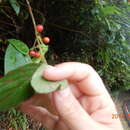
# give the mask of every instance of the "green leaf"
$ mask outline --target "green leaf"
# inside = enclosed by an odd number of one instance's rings
[[[43,78],[43,73],[46,68],[50,66],[46,64],[42,64],[36,71],[33,76],[31,82],[31,84],[34,90],[38,93],[48,93],[52,92],[56,90],[60,90],[65,88],[69,85],[67,85],[67,81],[66,80],[58,81],[49,81]]]
[[[29,49],[27,45],[21,41],[20,40],[12,39],[8,39],[8,42],[14,46],[18,51],[25,55],[27,55],[29,51]]]
[[[38,64],[30,63],[32,64],[28,64],[24,66],[20,67],[15,70],[12,71],[8,73],[2,78],[0,80],[0,110],[3,111],[1,110],[6,110],[12,107],[14,107],[16,106],[24,100],[28,98],[33,95],[34,92],[30,85],[30,81],[33,74],[39,66],[39,64]]]
[[[16,1],[18,0],[9,0],[9,2],[17,15],[19,15],[20,11],[20,6],[18,2]]]
[[[10,43],[6,51],[4,63],[4,68],[5,74],[12,70],[13,70],[19,67],[32,62],[30,57],[28,55],[26,56],[22,54],[17,50],[16,49],[13,45],[12,47],[12,43],[11,45]]]
[[[110,6],[102,8],[103,13],[106,15],[111,15],[116,13],[119,14],[119,9],[115,6]]]

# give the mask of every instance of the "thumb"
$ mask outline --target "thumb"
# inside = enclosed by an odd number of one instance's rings
[[[65,123],[70,129],[79,130],[83,130],[90,129],[94,128],[95,123],[87,113],[82,107],[78,101],[73,95],[70,89],[68,88],[65,89],[60,91],[58,91],[54,92],[54,103],[59,114],[59,115]]]

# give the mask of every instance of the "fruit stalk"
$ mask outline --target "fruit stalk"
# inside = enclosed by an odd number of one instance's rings
[[[40,36],[35,37],[37,38],[39,49],[41,54],[42,54],[42,50],[40,46],[41,44],[45,47],[46,47],[42,42],[42,40]],[[43,63],[47,64],[47,62],[44,55],[41,56],[43,56],[42,61]]]

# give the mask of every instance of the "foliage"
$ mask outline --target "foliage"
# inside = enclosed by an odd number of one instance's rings
[[[8,115],[11,121],[9,125],[11,127],[12,127],[16,130],[18,130],[20,127],[22,130],[26,130],[28,125],[28,122],[25,114],[24,116],[20,111],[16,111],[15,109],[10,109],[12,110],[8,111]]]
[[[85,62],[90,64],[97,70],[104,80],[108,88],[112,90],[128,90],[130,87],[130,81],[129,83],[130,75],[130,46],[129,42],[130,42],[129,36],[130,32],[129,19],[129,6],[125,2],[120,2],[122,6],[115,6],[118,4],[113,2],[111,3],[107,1],[97,1],[99,0],[91,1],[76,1],[67,2],[69,1],[60,2],[57,0],[55,0],[53,9],[51,13],[53,14],[51,20],[56,22],[57,25],[62,25],[58,29],[53,27],[53,30],[49,29],[50,34],[58,39],[54,45],[54,48],[58,56],[60,61],[76,61]],[[64,17],[61,15],[64,14]],[[49,6],[52,7],[52,5]],[[57,19],[53,20],[52,19]]]
[[[36,19],[36,23],[41,23],[45,25],[46,30],[43,35],[49,35],[52,39],[49,52],[46,56],[49,61],[49,63],[53,64],[65,61],[75,61],[84,62],[92,65],[97,71],[103,79],[108,89],[113,91],[126,90],[130,89],[130,37],[130,5],[124,0],[115,0],[117,1],[109,0],[62,0],[50,0],[52,1],[40,0],[38,1],[30,0],[33,8],[33,12]],[[29,15],[25,0],[3,0],[0,4],[0,13],[1,17],[0,22],[0,65],[1,69],[0,74],[3,74],[3,70],[6,69],[5,73],[13,69],[18,67],[21,62],[26,65],[27,61],[23,61],[28,51],[27,47],[22,44],[23,42],[18,45],[15,44],[15,39],[19,39],[26,43],[30,49],[35,42],[35,35]],[[10,63],[14,64],[16,59],[13,55],[15,54],[19,55],[20,59],[16,64],[16,66],[11,65],[8,69],[6,66],[10,66],[5,64],[4,68],[4,54],[6,63],[10,59]],[[7,49],[7,39],[14,37],[12,44]],[[8,54],[7,53],[8,49],[11,50],[15,49],[16,50]],[[36,59],[31,60],[27,60],[31,62],[36,62]],[[25,48],[19,50],[19,45]],[[12,56],[12,58],[8,58]]]
[[[0,79],[0,101],[1,99],[0,107],[0,111],[4,111],[9,109],[10,108],[18,106],[20,103],[27,99],[31,97],[34,93],[33,89],[31,88],[30,81],[33,74],[39,66],[39,64],[30,63],[32,64],[28,64],[13,70],[7,73],[4,77]]]
[[[46,45],[45,44],[44,39],[42,42],[42,36],[41,32],[43,31],[38,31],[35,21],[35,20],[30,4],[28,0],[26,0],[26,3],[29,10],[29,13],[31,17],[33,24],[35,35],[35,41],[33,45],[29,50],[28,46],[23,42],[19,40],[13,39],[6,39],[6,40],[9,44],[9,46],[7,47],[5,56],[4,61],[5,67],[4,65],[5,74],[0,80],[0,101],[1,99],[0,107],[0,111],[5,111],[13,107],[14,107],[18,106],[21,102],[29,98],[35,93],[33,92],[42,93],[48,93],[54,91],[58,89],[62,89],[68,86],[66,81],[56,81],[58,82],[47,81],[46,79],[42,79],[42,73],[41,69],[45,68],[47,67],[47,63],[45,57],[45,55],[48,50],[48,46]],[[19,13],[16,6],[16,2],[18,1],[11,1],[13,0],[9,1],[17,16]],[[39,56],[37,57],[30,55],[30,51],[34,50]],[[43,64],[37,72],[36,70],[39,65],[38,63],[42,63]],[[12,121],[16,127],[14,128],[18,130],[17,126],[17,122],[16,122],[12,120]],[[33,86],[34,90],[32,90],[31,85]],[[33,77],[34,70],[36,72]],[[46,88],[42,87],[44,85]],[[32,81],[31,83],[30,85],[30,81]],[[39,72],[40,69],[40,74]],[[38,83],[40,82],[41,84]]]
[[[5,113],[6,114],[2,113],[1,112],[0,119],[1,125],[2,123],[1,121],[5,122],[3,123],[7,122],[8,122],[6,128],[7,129],[11,129],[20,130],[18,129],[26,130],[28,127],[29,126],[28,123],[26,115],[24,115],[19,111],[17,109],[17,111],[14,109],[10,109],[9,111]],[[5,128],[4,128],[0,126],[1,129],[5,129]],[[5,114],[7,115],[5,118]]]
[[[10,71],[15,69],[21,66],[32,62],[31,59],[27,54],[29,50],[27,46],[24,46],[27,44],[25,44],[18,40],[19,41],[12,39],[8,40],[10,42],[10,45],[7,47],[4,60],[4,71],[5,69],[4,73],[6,74]],[[14,46],[12,45],[15,44]]]
[[[20,10],[20,6],[18,2],[16,1],[18,0],[9,0],[9,2],[17,15],[19,15]]]
[[[44,14],[46,19],[47,34],[51,35],[53,42],[51,46],[53,50],[53,53],[47,53],[52,54],[47,57],[53,60],[57,60],[54,62],[69,61],[71,60],[76,61],[85,62],[91,64],[99,73],[103,78],[108,87],[113,90],[117,89],[129,89],[130,86],[129,81],[130,49],[129,45],[130,37],[129,39],[130,29],[130,23],[129,25],[130,19],[129,12],[130,8],[127,2],[122,0],[123,1],[115,1],[113,2],[96,0],[94,1],[83,1],[73,0],[65,1],[53,0],[47,4],[44,10],[42,8],[41,11],[47,10],[49,13],[39,13],[43,20]],[[14,3],[10,0],[8,2],[19,17],[20,18],[26,18],[22,20],[23,22],[27,20],[27,12],[25,8],[24,1],[15,1]],[[5,8],[1,8],[2,13],[7,16]],[[22,13],[25,12],[25,17],[21,17]],[[32,5],[36,3],[32,1]],[[18,7],[20,11],[16,11]],[[39,0],[38,4],[42,2]],[[38,14],[37,11],[33,13]],[[15,6],[12,5],[15,3]]]
[[[46,18],[47,33],[51,35],[52,39],[54,39],[54,43],[51,46],[54,50],[57,56],[56,55],[57,62],[73,60],[76,61],[85,62],[90,64],[95,67],[95,68],[103,78],[108,87],[113,90],[118,88],[125,89],[129,89],[130,86],[129,81],[130,51],[129,46],[130,37],[129,39],[130,30],[129,17],[130,19],[129,12],[130,8],[128,3],[125,1],[112,1],[110,2],[106,0],[104,1],[97,0],[93,1],[85,1],[72,0],[66,1],[52,0],[51,2],[47,3],[45,9],[49,12],[47,13],[43,12]],[[21,2],[17,0],[13,1],[11,0],[7,0],[2,3],[4,6],[7,1],[11,6],[12,8],[18,16],[24,23],[29,17],[27,11],[25,8],[25,0],[21,1]],[[0,8],[2,14],[9,18],[7,19],[13,19],[8,15],[8,11],[3,7]],[[17,18],[16,21],[12,20],[17,26]],[[41,17],[43,17],[42,13],[39,13]],[[32,1],[32,4],[35,4],[35,2]],[[51,55],[54,56],[53,52]],[[39,3],[42,1],[40,1],[36,3]],[[48,56],[49,58],[52,56]]]
[[[130,77],[130,66],[129,62],[130,54],[130,46],[128,37],[130,33],[129,23],[130,21],[128,21],[129,17],[125,15],[128,15],[126,11],[128,9],[127,5],[124,4],[124,8],[122,7],[119,8],[112,3],[111,4],[106,2],[101,2],[97,4],[95,9],[98,9],[99,11],[100,12],[96,15],[95,13],[96,18],[95,19],[100,22],[101,27],[102,26],[98,35],[99,37],[97,38],[101,41],[98,41],[99,47],[97,50],[97,54],[96,58],[98,62],[99,63],[97,67],[98,71],[100,74],[105,80],[107,84],[112,90],[119,89],[126,90],[130,88],[130,81],[129,83]],[[129,22],[127,23],[125,23],[127,22],[121,19],[125,19],[124,18]],[[101,63],[102,65],[99,64]]]
[[[33,45],[29,51],[29,49],[27,45],[23,42],[19,40],[13,39],[9,39],[6,41],[10,44],[7,48],[4,60],[5,66],[4,65],[5,75],[0,80],[0,99],[1,101],[0,106],[0,110],[6,110],[10,108],[14,107],[18,105],[23,101],[33,95],[34,91],[38,93],[49,93],[54,91],[58,89],[62,89],[68,86],[66,81],[58,81],[56,82],[47,80],[42,78],[42,74],[45,68],[49,67],[45,58],[45,55],[48,50],[48,46],[44,44],[44,39],[42,42],[42,37],[41,32],[44,30],[40,31],[36,28],[40,25],[36,26],[35,18],[32,12],[32,9],[28,0],[26,0],[30,15],[32,20],[35,33],[35,41]],[[38,57],[34,55],[30,55],[30,51],[34,51],[35,55],[37,52],[38,56]],[[39,67],[38,63],[42,63],[43,64]],[[32,88],[31,87],[35,90],[31,92]],[[40,26],[43,28],[42,24]],[[35,69],[39,68],[38,69],[38,70]]]
[[[46,94],[52,92],[56,90],[60,90],[65,89],[68,85],[67,86],[67,82],[66,80],[60,81],[50,81],[46,80],[43,78],[41,78],[45,69],[49,67],[50,66],[46,64],[42,64],[37,70],[34,74],[31,80],[31,84],[33,88],[37,93],[41,93],[41,94],[45,93]]]

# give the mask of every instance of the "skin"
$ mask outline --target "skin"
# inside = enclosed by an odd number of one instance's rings
[[[38,94],[33,97],[27,101],[23,102],[21,106],[22,111],[24,112],[33,118],[39,121],[49,130],[123,130],[123,128],[119,119],[112,119],[112,114],[116,114],[117,112],[114,104],[100,77],[92,67],[86,64],[71,62],[67,62],[69,63],[64,63],[57,65],[54,67],[50,67],[46,69],[43,75],[46,79],[54,81],[66,79],[68,80],[68,88],[67,88],[63,90],[57,91],[47,95],[51,101],[58,114],[56,115],[53,114],[43,107],[39,106],[43,101],[43,96],[45,95],[39,94]]]

